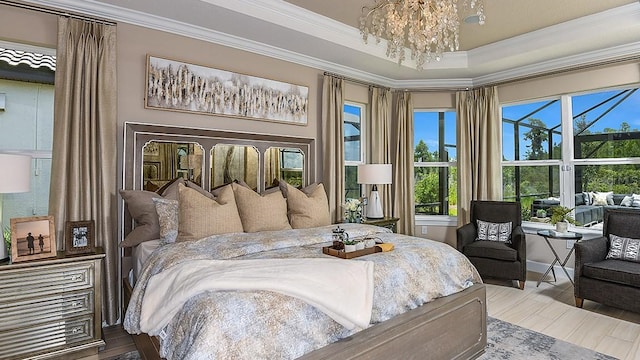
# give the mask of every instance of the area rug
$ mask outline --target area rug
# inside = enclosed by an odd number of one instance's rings
[[[489,317],[487,321],[487,345],[484,355],[478,358],[483,360],[504,359],[549,360],[584,360],[588,359],[607,360],[616,358],[557,339],[519,326],[493,318]]]
[[[616,358],[609,356],[530,330],[518,326],[513,324],[489,317],[487,323],[487,346],[483,355],[477,359],[486,360],[502,359],[517,360],[591,360],[615,360]],[[136,350],[107,359],[108,360],[139,360],[140,357]]]

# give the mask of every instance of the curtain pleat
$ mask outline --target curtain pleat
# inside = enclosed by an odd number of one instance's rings
[[[396,127],[395,142],[394,146],[396,150],[393,165],[394,174],[393,181],[393,214],[400,219],[397,225],[397,232],[408,235],[413,235],[415,227],[414,188],[414,155],[413,138],[414,134],[413,117],[413,106],[410,92],[396,92]]]
[[[392,164],[392,153],[391,149],[392,135],[390,132],[390,123],[391,119],[390,108],[390,89],[372,87],[369,90],[371,109],[371,118],[369,136],[369,163],[378,164]],[[383,212],[384,216],[391,216],[393,207],[391,185],[378,185],[378,192],[382,202]],[[365,194],[369,194],[370,190],[368,185]]]
[[[344,83],[342,79],[328,75],[324,75],[323,82],[322,111],[323,176],[323,181],[327,194],[331,216],[333,222],[342,222],[342,206],[345,198],[344,175],[344,131],[343,127]]]
[[[64,248],[64,226],[66,221],[94,220],[96,227],[95,245],[103,248],[106,255],[104,263],[102,318],[109,324],[117,323],[119,316],[118,256],[119,252],[116,236],[117,217],[116,202],[116,129],[117,125],[116,70],[116,27],[73,19],[59,17],[58,26],[57,65],[55,80],[53,147],[49,208],[49,213],[54,215],[58,250]]]
[[[458,119],[458,192],[458,226],[464,225],[470,221],[469,209],[471,200],[498,200],[502,199],[501,178],[500,124],[498,95],[496,87],[489,87],[472,90],[457,92],[456,97],[456,108]]]

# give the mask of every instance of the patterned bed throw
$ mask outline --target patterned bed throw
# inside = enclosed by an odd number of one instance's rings
[[[181,267],[198,266],[197,273],[206,278],[206,270],[199,266],[211,260],[292,259],[293,263],[310,259],[324,259],[333,262],[373,264],[373,299],[370,315],[372,324],[384,321],[439,297],[446,296],[463,290],[482,281],[475,269],[464,256],[448,245],[424,239],[391,233],[385,228],[358,224],[341,224],[352,238],[371,236],[394,245],[394,251],[377,253],[350,260],[337,259],[322,253],[322,246],[330,245],[333,226],[304,229],[218,235],[191,242],[168,244],[157,249],[150,257],[136,284],[124,321],[125,330],[135,334],[142,333],[141,318],[144,313],[142,304],[156,303],[156,310],[146,309],[167,318],[160,323],[161,355],[168,359],[292,359],[355,333],[359,328],[349,329],[327,314],[322,307],[281,291],[271,291],[267,288],[207,288],[195,291],[182,299],[172,312],[170,310],[173,295],[167,291],[181,288],[172,286],[160,287],[161,291],[153,290],[153,278],[164,279],[162,273],[172,271],[179,277]],[[351,271],[345,270],[325,274],[329,286],[346,281]],[[361,307],[350,300],[345,299],[338,305],[344,309]],[[211,271],[209,277],[226,276]],[[322,271],[321,265],[314,271]]]

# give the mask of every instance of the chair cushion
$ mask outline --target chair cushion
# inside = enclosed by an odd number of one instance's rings
[[[475,257],[486,258],[505,261],[517,261],[517,251],[502,242],[494,241],[476,241],[464,246],[463,253],[469,257]]]
[[[610,259],[602,261],[583,265],[582,274],[583,276],[599,280],[613,282],[621,284],[640,288],[640,263]]]
[[[485,222],[487,221],[477,220],[477,241],[485,240],[496,241],[509,243],[511,242],[512,222],[499,223]]]
[[[640,262],[640,239],[634,239],[630,238],[620,237],[614,234],[610,234],[610,248],[608,253],[605,259],[616,259],[629,261],[636,262]]]

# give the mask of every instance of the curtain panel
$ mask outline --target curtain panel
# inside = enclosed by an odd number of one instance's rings
[[[344,172],[344,130],[343,126],[344,88],[344,80],[330,75],[324,75],[323,82],[322,105],[322,129],[323,163],[323,181],[327,194],[332,222],[342,222],[343,217],[342,210],[345,199]]]
[[[102,319],[109,324],[115,324],[119,318],[118,245],[116,237],[117,216],[116,203],[116,115],[116,27],[63,17],[58,18],[57,66],[55,80],[53,148],[50,190],[49,211],[55,218],[57,249],[64,248],[64,237],[65,221],[95,220],[96,246],[103,248],[106,254],[104,265]]]
[[[369,152],[368,163],[377,164],[392,164],[392,137],[390,124],[391,120],[390,103],[391,93],[389,89],[370,86],[369,89],[369,95],[371,107],[371,111],[368,142],[369,146]],[[393,209],[391,185],[386,184],[378,185],[378,191],[382,204],[384,216],[391,216]],[[367,185],[365,189],[365,194],[369,194],[371,186]]]
[[[414,185],[414,151],[413,140],[414,134],[413,111],[413,105],[411,97],[411,93],[403,91],[395,92],[396,101],[395,120],[396,127],[394,148],[396,149],[393,165],[394,174],[393,179],[393,215],[400,219],[397,225],[397,232],[408,235],[413,235],[415,228]]]
[[[500,132],[501,120],[499,116],[499,103],[496,86],[478,89],[456,92],[456,109],[459,125],[458,140],[458,226],[464,225],[470,221],[469,209],[471,200],[498,200],[502,199],[501,178],[501,161]]]

